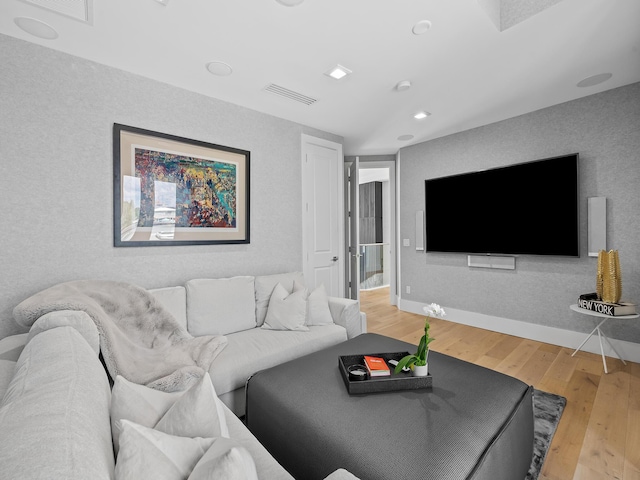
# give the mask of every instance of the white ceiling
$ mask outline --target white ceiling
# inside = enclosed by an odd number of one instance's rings
[[[169,0],[166,6],[155,0],[92,0],[92,23],[85,23],[20,0],[0,1],[0,33],[12,36],[206,95],[343,136],[345,155],[391,154],[402,147],[515,116],[595,93],[640,81],[640,0],[517,0],[524,15],[507,28],[496,27],[496,10],[504,0],[308,0],[292,8],[271,0]],[[13,20],[19,16],[35,18],[51,25],[58,33],[58,38],[46,41],[20,30]],[[310,106],[263,91],[272,83],[318,100]],[[595,86],[580,89],[575,85],[585,77],[607,72],[614,74],[610,80]],[[213,76],[204,66],[211,61],[225,62],[234,69],[230,76]],[[323,73],[338,63],[354,71],[338,82]],[[431,28],[423,35],[414,35],[411,28],[420,20],[430,20]],[[401,80],[410,80],[413,88],[399,93],[394,87]],[[76,4],[77,0],[45,0],[44,4]],[[432,114],[419,122],[412,116],[421,109]],[[401,135],[414,135],[410,141],[397,140]],[[546,7],[536,15],[526,9]]]

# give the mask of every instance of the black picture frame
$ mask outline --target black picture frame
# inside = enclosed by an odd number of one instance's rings
[[[114,247],[176,246],[250,243],[250,155],[249,151],[115,123],[113,127],[114,191]]]

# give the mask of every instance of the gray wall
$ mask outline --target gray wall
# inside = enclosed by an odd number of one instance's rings
[[[401,247],[401,291],[404,299],[424,303],[433,302],[456,309],[587,333],[594,327],[594,322],[583,315],[569,311],[569,305],[575,303],[579,294],[595,291],[596,258],[587,256],[587,196],[607,196],[607,249],[619,249],[624,299],[640,303],[640,82],[482,127],[404,148],[400,152],[400,172],[401,238],[415,238],[415,211],[424,209],[424,179],[432,178],[578,152],[580,156],[580,258],[522,256],[516,259],[516,271],[506,271],[469,268],[466,255],[422,253],[411,247]],[[640,343],[640,322],[619,320],[609,322],[605,332],[615,338]],[[451,192],[453,202],[465,192]],[[404,294],[406,285],[411,285],[411,295]]]
[[[88,278],[128,281],[147,288],[181,284],[190,278],[274,273],[302,269],[301,192],[301,132],[341,143],[342,138],[257,112],[9,37],[0,35],[0,174],[2,178],[0,220],[0,338],[16,330],[11,318],[12,308],[33,293],[60,282]],[[113,248],[113,184],[112,123],[118,123],[251,151],[250,244],[178,247]]]

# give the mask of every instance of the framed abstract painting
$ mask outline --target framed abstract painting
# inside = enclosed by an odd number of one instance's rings
[[[249,187],[250,151],[233,148],[118,124],[114,124],[113,135],[114,179],[114,246],[121,247],[225,244],[249,243]]]

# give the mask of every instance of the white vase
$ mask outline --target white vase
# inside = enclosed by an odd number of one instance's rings
[[[428,374],[428,362],[425,366],[420,366],[414,365],[412,372],[412,375],[417,377],[422,376],[427,376]]]

